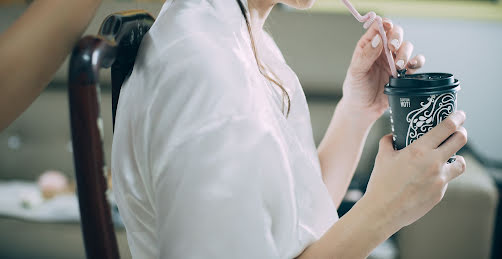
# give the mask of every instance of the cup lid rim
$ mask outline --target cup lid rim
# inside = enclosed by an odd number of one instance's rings
[[[454,87],[454,84],[458,82],[458,80],[454,78],[453,74],[449,73],[440,73],[434,72],[432,73],[423,73],[411,74],[400,77],[390,77],[388,85],[385,87],[394,88],[418,88],[422,89],[425,87],[442,87],[450,85]]]

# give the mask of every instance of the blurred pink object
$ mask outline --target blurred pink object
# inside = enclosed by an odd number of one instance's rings
[[[58,171],[46,171],[38,178],[38,185],[42,194],[44,198],[48,199],[53,197],[58,194],[67,192],[69,188],[69,184],[68,179],[62,172]]]

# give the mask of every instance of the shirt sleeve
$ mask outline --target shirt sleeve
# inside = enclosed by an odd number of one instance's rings
[[[160,258],[263,258],[279,258],[279,251],[273,236],[270,212],[264,198],[264,189],[277,188],[276,192],[282,192],[278,186],[271,186],[270,181],[263,178],[290,172],[289,163],[281,137],[268,125],[259,119],[245,116],[239,117],[234,116],[208,123],[196,133],[191,135],[187,140],[171,148],[160,140],[154,148],[153,162],[154,186],[160,253]]]

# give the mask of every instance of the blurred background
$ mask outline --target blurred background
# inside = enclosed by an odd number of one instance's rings
[[[405,38],[415,45],[415,54],[424,54],[428,61],[422,72],[450,72],[460,80],[462,88],[458,96],[458,108],[466,111],[468,118],[465,126],[469,133],[469,145],[461,151],[468,163],[466,173],[451,183],[443,201],[419,221],[401,230],[372,254],[371,258],[502,258],[502,213],[500,204],[500,191],[502,187],[502,107],[500,101],[502,94],[502,81],[498,78],[502,70],[502,3],[498,1],[462,1],[378,0],[371,1],[353,0],[353,4],[362,14],[374,9],[381,16],[388,17],[404,28]],[[60,171],[72,181],[74,175],[69,124],[67,93],[68,64],[64,63],[50,85],[27,111],[8,128],[0,133],[0,258],[85,258],[78,216],[78,205],[74,194],[67,194],[60,197],[44,198],[35,184],[41,174],[48,170]],[[329,123],[333,110],[342,94],[342,85],[354,46],[364,30],[338,0],[319,0],[311,10],[300,11],[279,5],[273,10],[266,27],[281,49],[286,59],[302,82],[309,104],[316,144],[320,141]],[[365,147],[364,153],[345,201],[340,208],[340,215],[344,214],[361,195],[364,190],[372,169],[380,137],[391,132],[387,113],[373,127]],[[105,0],[85,34],[96,34],[103,19],[110,13],[131,9],[146,9],[156,17],[164,1]],[[105,146],[107,161],[109,161],[111,145],[110,73],[105,71],[101,78],[103,118],[105,122]],[[28,7],[30,1],[0,0],[0,34]],[[123,227],[118,219],[116,228],[122,257],[130,258]]]

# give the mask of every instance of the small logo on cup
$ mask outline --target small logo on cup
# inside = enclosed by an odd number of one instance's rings
[[[410,98],[400,98],[400,101],[401,107],[410,107]]]

